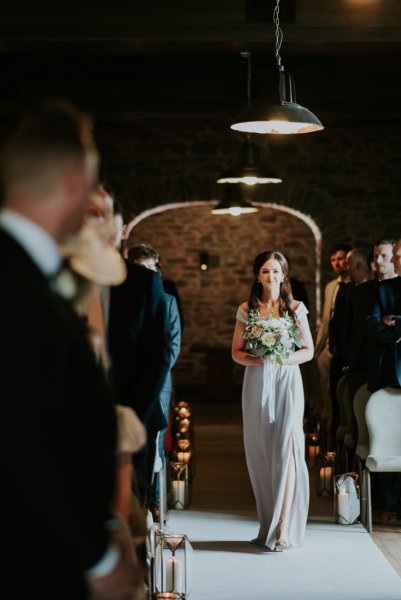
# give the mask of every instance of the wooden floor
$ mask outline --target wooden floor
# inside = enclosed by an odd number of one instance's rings
[[[194,428],[194,467],[197,479],[196,492],[191,508],[195,509],[226,510],[230,508],[230,500],[227,496],[224,482],[232,468],[236,470],[240,484],[235,491],[235,499],[232,508],[243,513],[254,511],[254,501],[247,474],[242,443],[242,422],[241,407],[239,403],[221,404],[202,403],[198,401],[191,403],[192,421]],[[388,561],[401,577],[401,520],[390,525],[374,524],[372,538]],[[330,519],[333,515],[333,503],[331,498],[317,496],[314,481],[315,474],[311,472],[311,494],[309,518],[312,520],[322,518]],[[222,482],[221,493],[215,486],[212,490],[208,481],[208,473],[204,469],[196,471],[196,452],[202,452],[203,459],[208,454],[208,460],[213,461],[213,471],[217,469]],[[232,449],[230,453],[232,464],[226,464],[227,453],[223,451],[219,457],[219,431],[224,432],[225,443],[229,442]],[[209,426],[211,426],[214,433],[211,442]],[[221,459],[224,454],[224,460]]]

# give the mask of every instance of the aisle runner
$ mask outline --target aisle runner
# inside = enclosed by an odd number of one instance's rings
[[[186,534],[194,547],[193,566],[193,588],[188,600],[401,600],[401,580],[373,542],[362,526],[345,527],[327,522],[308,522],[305,546],[301,549],[295,549],[280,553],[266,553],[246,542],[256,536],[257,524],[254,518],[208,512],[182,511],[171,511],[169,515],[169,530]]]

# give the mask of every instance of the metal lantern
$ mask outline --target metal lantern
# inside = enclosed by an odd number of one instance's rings
[[[169,473],[168,506],[172,509],[183,509],[190,505],[190,482],[189,465],[188,463],[174,462],[169,462]]]
[[[316,432],[313,433],[305,434],[305,438],[306,444],[305,443],[306,460],[309,471],[315,470],[317,466],[318,462],[318,458],[320,454],[321,450],[320,439],[320,434]]]
[[[334,508],[335,522],[342,525],[351,525],[357,521],[360,514],[360,496],[359,487],[357,483],[359,475],[353,472],[335,476],[334,494]]]
[[[320,456],[318,461],[317,476],[317,495],[320,496],[326,495],[329,496],[333,496],[334,492],[334,486],[333,481],[335,469],[335,464],[336,452],[327,452],[324,456]]]
[[[192,556],[193,552],[192,547],[186,535],[175,533],[166,533],[155,529],[151,532],[152,538],[151,544],[152,554],[151,583],[151,594],[153,599],[167,599],[184,600],[188,597],[192,587]]]

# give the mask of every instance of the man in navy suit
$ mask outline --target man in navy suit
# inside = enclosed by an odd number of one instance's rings
[[[401,334],[401,280],[400,276],[401,270],[401,240],[397,240],[393,247],[392,262],[394,266],[396,277],[383,281],[378,289],[374,304],[367,318],[367,330],[369,338],[376,343],[375,349],[374,363],[371,369],[367,388],[372,392],[389,385],[401,386],[401,348],[400,344]]]
[[[112,363],[112,376],[115,382],[120,403],[133,408],[147,430],[147,444],[141,451],[135,454],[133,458],[137,491],[142,506],[149,507],[156,449],[157,434],[166,427],[167,422],[160,401],[160,394],[169,370],[170,360],[168,345],[169,334],[167,315],[167,306],[160,275],[140,265],[127,261],[127,277],[124,283],[111,289],[110,300],[110,311],[108,332],[109,346]]]
[[[374,359],[370,372],[368,383],[368,389],[372,392],[387,386],[401,387],[401,276],[401,238],[393,245],[392,264],[394,265],[396,277],[383,281],[378,288],[376,297],[367,320],[367,334],[375,344]],[[372,487],[373,505],[375,509],[374,519],[384,523],[397,517],[401,491],[401,478],[399,473],[377,473],[372,480]]]
[[[1,161],[4,202],[0,214],[0,311],[2,413],[0,429],[0,457],[2,489],[0,503],[2,518],[1,539],[5,550],[0,565],[0,598],[20,600],[37,597],[43,600],[85,600],[91,591],[105,599],[132,594],[138,579],[138,569],[131,540],[115,521],[111,509],[115,486],[115,415],[110,391],[88,344],[84,327],[63,294],[70,291],[57,284],[56,274],[62,262],[58,245],[81,226],[91,191],[97,179],[98,155],[92,136],[92,123],[88,117],[69,104],[58,102],[42,106],[23,118],[5,146]]]
[[[172,384],[171,371],[179,355],[181,344],[181,321],[178,303],[175,296],[165,291],[164,280],[162,280],[165,294],[166,309],[168,330],[167,347],[169,358],[169,369],[167,373],[160,392],[159,400],[167,423],[169,415],[169,410],[172,391]],[[158,273],[161,277],[161,271],[160,258],[158,253],[151,245],[142,243],[132,246],[128,252],[128,261],[134,263]],[[155,476],[150,499],[150,507],[154,520],[159,520],[160,511],[159,508],[159,477]],[[163,459],[164,453],[164,440],[167,427],[165,427],[159,432],[158,441],[158,453],[161,459]]]

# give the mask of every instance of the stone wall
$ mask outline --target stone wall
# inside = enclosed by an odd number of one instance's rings
[[[384,236],[399,236],[401,226],[399,215],[401,192],[401,122],[384,122],[383,127],[365,123],[357,123],[351,119],[343,124],[333,125],[319,133],[295,136],[254,136],[254,141],[259,145],[263,161],[283,177],[283,184],[260,186],[256,189],[246,188],[245,193],[249,199],[287,206],[311,216],[322,232],[322,280],[327,281],[331,276],[327,259],[329,246],[341,240],[354,245],[370,246],[375,239]],[[219,196],[219,187],[215,179],[238,160],[244,136],[233,132],[220,121],[207,126],[195,122],[184,124],[180,122],[138,124],[129,128],[101,128],[98,138],[103,160],[103,175],[125,208],[126,221],[151,207],[175,202],[216,200]]]
[[[311,230],[302,220],[282,211],[261,207],[257,213],[237,217],[211,215],[212,206],[206,205],[177,208],[149,216],[133,228],[129,240],[130,245],[143,242],[149,243],[157,249],[161,255],[163,275],[176,283],[182,302],[184,317],[184,326],[181,356],[174,370],[177,383],[203,384],[207,378],[207,360],[220,360],[222,369],[228,369],[227,360],[231,363],[230,349],[237,307],[242,302],[247,300],[252,279],[252,261],[259,252],[268,249],[278,249],[287,255],[291,263],[291,274],[304,283],[310,300],[311,320],[312,328],[315,321],[315,306],[316,242]],[[206,271],[200,270],[200,255],[206,251],[209,258],[209,267]],[[238,381],[243,369],[233,367],[234,381]],[[226,353],[216,356],[215,349],[227,349]],[[212,357],[207,349],[213,349]]]
[[[211,355],[198,350],[205,346],[228,349],[237,305],[246,298],[251,275],[251,260],[262,249],[276,245],[290,256],[294,275],[306,283],[311,302],[311,322],[314,327],[316,317],[314,284],[317,270],[323,286],[332,276],[328,261],[329,248],[340,240],[355,246],[370,247],[378,237],[401,236],[400,204],[401,190],[401,122],[387,123],[383,127],[357,122],[353,119],[330,127],[317,134],[281,137],[254,136],[263,160],[282,176],[284,183],[244,189],[245,196],[256,203],[267,203],[292,209],[311,219],[322,235],[321,248],[317,247],[312,232],[303,221],[280,211],[264,208],[259,213],[238,218],[210,216],[210,205],[197,206],[195,201],[208,202],[217,201],[219,197],[218,175],[238,160],[244,137],[218,122],[206,126],[197,122],[142,123],[128,128],[101,127],[97,135],[103,161],[102,175],[122,204],[126,222],[158,207],[189,202],[193,207],[166,211],[141,221],[132,232],[133,240],[151,242],[162,254],[165,275],[176,281],[183,299],[186,322],[182,354],[176,369],[177,382],[201,383],[210,376]],[[199,254],[208,251],[213,263],[206,273],[199,270]],[[238,370],[235,366],[233,379],[238,380]],[[321,250],[321,265],[317,262]]]

